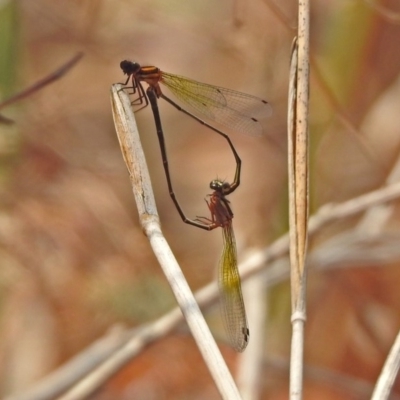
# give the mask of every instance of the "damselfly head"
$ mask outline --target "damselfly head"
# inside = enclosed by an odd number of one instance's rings
[[[210,187],[211,189],[224,194],[226,191],[226,190],[230,188],[230,184],[226,182],[216,179],[210,182]]]
[[[121,68],[124,74],[129,75],[133,75],[140,71],[141,67],[138,63],[127,60],[123,60],[120,64],[120,68]]]

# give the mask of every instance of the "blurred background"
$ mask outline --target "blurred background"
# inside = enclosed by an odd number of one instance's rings
[[[44,77],[82,50],[84,58],[61,79],[21,101],[1,110],[2,115],[15,121],[13,125],[0,124],[0,339],[0,393],[4,396],[27,389],[116,326],[134,327],[156,319],[175,306],[175,300],[141,230],[125,164],[122,159],[111,115],[109,90],[112,83],[126,81],[118,63],[125,58],[204,82],[253,94],[271,102],[274,112],[265,125],[265,136],[258,138],[237,134],[231,136],[243,163],[242,184],[230,198],[235,215],[234,222],[239,258],[250,248],[263,249],[287,231],[286,115],[290,53],[297,20],[297,3],[286,1],[227,1],[92,0],[80,1],[21,0],[0,2],[0,102]],[[400,7],[397,0],[317,0],[311,2],[311,214],[326,203],[344,201],[398,180],[400,105]],[[395,202],[372,213],[334,223],[310,241],[309,299],[305,354],[305,399],[367,399],[400,325],[399,208]],[[178,331],[150,345],[91,399],[215,399],[220,398],[188,331],[184,325]],[[236,165],[224,140],[190,120],[161,100],[160,105],[172,177],[178,198],[188,216],[209,215],[204,201],[210,181],[217,177],[232,181]],[[208,232],[183,224],[169,196],[150,107],[136,114],[154,189],[163,230],[193,290],[200,288],[214,279],[222,244],[220,229]],[[290,292],[287,280],[267,290],[259,300],[268,304],[259,399],[286,399],[288,395],[288,359],[290,348]],[[205,313],[210,326],[234,374],[240,360],[226,342],[217,306]],[[394,387],[400,397],[400,382]]]

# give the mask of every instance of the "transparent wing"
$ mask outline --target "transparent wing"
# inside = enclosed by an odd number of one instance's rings
[[[231,344],[237,351],[242,352],[247,346],[249,338],[249,331],[241,288],[241,281],[237,266],[237,257],[236,244],[231,222],[227,226],[223,227],[223,233],[224,245],[222,254],[219,263],[219,285],[223,316],[225,326]]]
[[[249,135],[258,136],[263,134],[263,128],[260,121],[271,115],[272,109],[269,103],[256,97],[236,91],[199,82],[177,75],[162,72],[162,78],[160,82],[167,86],[176,97],[184,103],[190,106],[194,112],[230,129],[244,133]]]

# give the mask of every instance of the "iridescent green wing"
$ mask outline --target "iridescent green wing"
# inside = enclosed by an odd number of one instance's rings
[[[169,88],[178,99],[192,108],[196,114],[201,115],[223,126],[236,131],[250,135],[259,136],[263,134],[263,128],[260,122],[263,119],[271,115],[272,110],[270,104],[265,101],[253,96],[236,91],[199,82],[177,75],[162,72],[162,78],[160,82]]]
[[[223,227],[223,233],[224,245],[222,254],[219,263],[219,284],[222,309],[225,327],[231,344],[238,352],[242,352],[247,346],[249,339],[249,331],[241,288],[241,282],[237,264],[237,255],[236,244],[231,222],[227,226]]]

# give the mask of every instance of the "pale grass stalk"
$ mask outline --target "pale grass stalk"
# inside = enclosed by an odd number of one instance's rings
[[[371,400],[384,400],[389,399],[391,394],[391,390],[398,373],[400,365],[400,332],[399,332],[391,349],[378,380],[373,393]]]
[[[268,352],[266,348],[265,331],[265,324],[268,318],[267,291],[268,286],[265,281],[258,276],[254,276],[245,281],[243,285],[243,293],[246,300],[246,309],[248,320],[251,321],[251,339],[247,347],[245,352],[241,353],[239,357],[236,376],[238,385],[241,394],[244,400],[260,399],[264,377],[263,372],[263,367],[265,356]],[[250,250],[245,253],[253,252]]]
[[[291,277],[292,329],[290,372],[290,400],[302,400],[303,386],[303,371],[304,329],[306,317],[306,260],[308,232],[309,186],[308,141],[309,80],[309,0],[300,0],[298,4],[298,36],[294,43],[293,48],[289,82],[288,131],[288,162],[289,184],[289,225]]]

